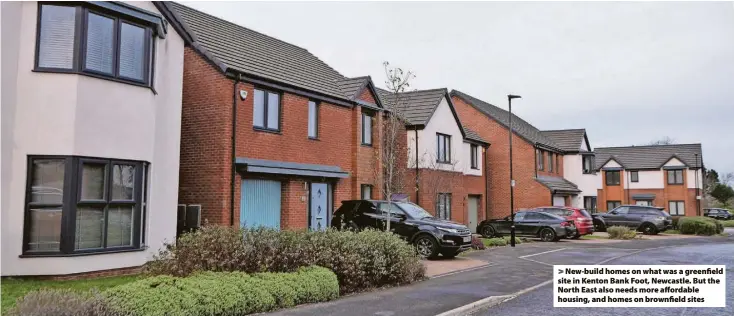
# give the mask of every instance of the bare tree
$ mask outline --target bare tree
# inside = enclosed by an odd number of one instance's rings
[[[454,159],[447,162],[439,162],[435,154],[426,151],[419,157],[419,167],[423,169],[421,179],[421,191],[425,194],[437,198],[439,193],[445,193],[452,192],[454,187],[462,185],[461,181],[463,173],[462,168],[459,161]],[[441,217],[440,211],[437,206],[435,210],[437,217]],[[410,165],[415,168],[415,161]]]
[[[375,159],[378,164],[374,169],[375,173],[375,179],[382,179],[382,183],[379,187],[382,194],[388,201],[388,209],[386,221],[386,231],[390,231],[392,202],[392,198],[394,194],[403,192],[407,164],[405,160],[408,155],[406,141],[405,126],[406,122],[403,113],[406,106],[407,99],[403,94],[410,86],[410,81],[416,76],[410,71],[405,72],[400,68],[390,66],[388,62],[383,63],[386,77],[385,86],[390,93],[383,104],[386,111],[380,128],[382,135],[382,140]]]
[[[727,186],[731,186],[734,182],[734,172],[727,172],[729,173],[725,173],[720,176],[720,183]]]
[[[651,142],[646,145],[667,145],[676,144],[676,141],[673,139],[667,136],[666,136],[662,138]]]

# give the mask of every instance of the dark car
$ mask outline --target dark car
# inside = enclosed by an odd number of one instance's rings
[[[702,215],[716,219],[723,220],[731,220],[734,216],[729,210],[718,208],[705,208]]]
[[[556,241],[562,238],[569,238],[573,236],[577,233],[573,220],[569,220],[563,217],[544,212],[527,210],[515,213],[515,230],[517,236],[537,237],[546,242]],[[484,237],[489,238],[505,235],[509,235],[512,222],[510,216],[500,219],[494,219],[482,221],[478,226],[478,230]]]
[[[593,214],[593,218],[594,226],[596,231],[605,231],[607,227],[616,226],[625,226],[647,234],[653,235],[666,230],[672,228],[672,218],[663,208],[647,206],[633,205],[622,205],[606,213],[597,213]]]
[[[471,234],[468,228],[464,225],[450,221],[436,218],[418,205],[407,202],[392,202],[377,200],[350,200],[343,201],[341,206],[335,211],[332,222],[332,227],[339,229],[352,229],[357,231],[368,228],[380,230],[385,230],[389,211],[390,223],[390,231],[396,234],[408,242],[415,245],[418,252],[422,257],[434,259],[440,254],[448,258],[454,257],[461,252],[471,248]]]
[[[561,206],[548,206],[546,207],[540,207],[531,210],[535,211],[539,211],[561,216],[569,220],[573,220],[577,231],[576,235],[573,236],[572,239],[577,239],[584,235],[593,234],[594,228],[591,215],[584,209]]]

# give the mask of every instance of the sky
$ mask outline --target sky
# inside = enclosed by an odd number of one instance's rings
[[[734,172],[734,2],[399,2],[182,2],[194,8],[307,49],[347,77],[370,75],[377,86],[384,87],[384,61],[416,74],[410,86],[416,89],[446,88],[459,90],[506,109],[506,94],[521,94],[522,99],[513,101],[513,112],[541,130],[586,128],[592,147],[643,145],[668,136],[677,143],[702,143],[705,166],[721,172]]]

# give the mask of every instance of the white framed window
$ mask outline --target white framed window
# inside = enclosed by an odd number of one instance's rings
[[[685,214],[685,205],[684,201],[669,201],[669,211],[670,215],[679,216],[684,216]]]

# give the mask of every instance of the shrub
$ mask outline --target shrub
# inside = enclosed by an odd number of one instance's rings
[[[673,229],[678,230],[679,228],[678,224],[681,217],[682,216],[673,216],[672,219],[672,223]]]
[[[612,226],[607,228],[608,236],[609,234],[609,239],[624,239],[622,240],[630,239],[634,239],[636,236],[636,232],[628,227],[624,226]]]
[[[679,229],[682,234],[709,235],[714,235],[719,234],[723,232],[723,225],[718,221],[714,219],[707,217],[699,216],[694,217],[684,217],[679,220]]]
[[[725,221],[720,221],[720,223],[721,223],[723,227],[734,227],[734,220],[727,220]]]
[[[122,314],[117,313],[110,309],[107,303],[101,295],[97,291],[91,292],[83,293],[66,289],[43,289],[30,292],[17,300],[16,306],[8,311],[8,315],[27,316],[44,316],[48,315],[61,316],[121,316]]]
[[[326,301],[338,297],[339,285],[335,274],[327,269],[320,267],[304,267],[292,273],[267,273],[251,275],[240,272],[200,272],[187,277],[158,276],[115,287],[105,291],[103,295],[113,309],[130,316],[147,315],[242,315],[269,311],[277,308],[288,307],[300,304]]]
[[[509,236],[504,236],[501,238],[505,239],[507,245],[511,244],[511,237]],[[515,239],[515,243],[518,244],[522,244],[524,242],[522,238],[516,237]]]
[[[495,238],[490,238],[484,239],[484,244],[488,247],[496,247],[505,246],[508,244],[508,240],[505,239],[501,237],[497,237]]]
[[[147,270],[150,274],[159,275],[187,276],[198,271],[239,271],[249,273],[274,272],[292,272],[304,267],[315,265],[325,267],[333,271],[338,277],[341,293],[349,293],[379,286],[406,284],[424,277],[424,268],[413,247],[392,233],[370,230],[360,232],[328,230],[318,232],[296,231],[277,231],[269,229],[245,229],[217,226],[209,226],[184,235],[173,245],[168,245],[147,265]],[[288,304],[288,299],[277,304]]]
[[[471,238],[472,244],[472,249],[477,250],[482,250],[486,249],[486,247],[482,240],[478,237],[474,235],[473,234]]]

